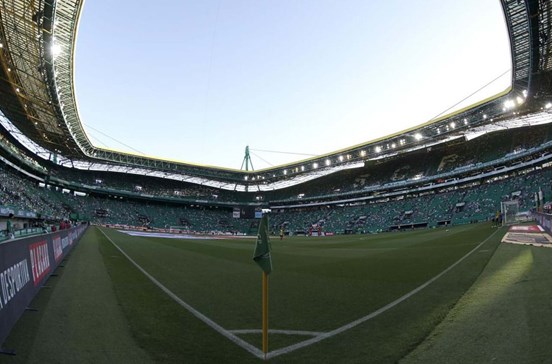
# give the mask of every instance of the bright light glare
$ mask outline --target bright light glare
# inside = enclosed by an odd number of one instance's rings
[[[54,58],[58,56],[61,52],[61,50],[62,50],[60,45],[54,43],[51,48],[52,55]]]
[[[504,105],[504,108],[507,109],[507,110],[515,107],[515,102],[513,100],[509,99],[510,100],[506,100],[503,105]]]
[[[420,141],[423,137],[421,133],[416,133],[414,136],[417,141]]]

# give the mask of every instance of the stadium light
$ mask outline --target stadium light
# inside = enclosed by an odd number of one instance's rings
[[[548,102],[545,106],[546,109],[548,109],[552,107],[552,103],[550,102]]]
[[[483,116],[484,121],[485,120],[487,119],[487,115],[485,113]]]
[[[287,175],[288,171],[286,170],[284,170],[283,173],[285,175]]]
[[[423,137],[421,133],[416,133],[414,136],[414,138],[418,141],[420,141]]]
[[[314,162],[316,163],[313,163],[313,168],[316,169],[318,168],[318,163]]]
[[[375,148],[375,152],[378,153],[380,153],[382,149],[380,146],[376,146]]]
[[[455,122],[451,122],[450,124],[451,128],[453,128],[454,129],[456,125]]]
[[[366,151],[365,150],[361,150],[360,152],[360,156],[362,157],[366,156]]]
[[[331,161],[328,159],[325,160],[325,165],[328,166],[331,164]]]
[[[515,102],[513,100],[509,99],[507,100],[503,103],[504,108],[507,110],[515,107]]]
[[[344,158],[341,154],[338,158],[341,163],[344,159]]]
[[[466,118],[462,121],[464,121],[464,125],[467,125],[468,123],[467,119]]]
[[[391,146],[394,150],[396,148],[396,144],[394,143],[392,143]]]
[[[52,56],[55,58],[60,54],[62,50],[60,45],[54,43],[53,45],[52,43],[51,50]]]

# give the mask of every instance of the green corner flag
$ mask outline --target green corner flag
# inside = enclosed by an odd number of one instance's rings
[[[268,227],[268,214],[263,214],[259,227],[257,239],[254,254],[253,259],[261,268],[265,273],[270,274],[272,270],[271,249],[271,245],[269,240]]]

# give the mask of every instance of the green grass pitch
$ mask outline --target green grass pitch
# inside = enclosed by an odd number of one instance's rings
[[[325,237],[293,237],[282,240],[271,238],[274,270],[269,279],[269,325],[271,330],[280,330],[269,335],[269,350],[284,352],[269,359],[273,363],[340,362],[397,362],[420,344],[442,320],[481,274],[497,247],[502,234],[486,223],[452,228],[378,234]],[[257,348],[261,348],[261,335],[256,331],[245,333],[236,330],[259,330],[261,326],[261,271],[252,260],[254,239],[229,239],[187,240],[129,236],[114,230],[91,227],[72,254],[65,269],[73,269],[72,276],[82,274],[83,265],[95,251],[98,261],[93,266],[107,274],[109,289],[124,321],[123,335],[130,337],[129,351],[140,350],[144,362],[261,362],[258,358],[220,334],[178,304],[135,267],[113,244],[117,246],[160,283],[181,299],[214,322]],[[453,268],[426,287],[388,310],[360,324],[307,346],[285,353],[288,347],[311,338],[318,333],[330,332],[366,316],[405,295],[439,274],[483,242],[481,246]],[[32,318],[24,317],[6,344],[33,351],[33,347],[20,344],[21,337],[29,335],[37,342],[39,333]],[[38,296],[38,304],[44,306],[46,312],[56,305],[75,305],[79,298],[72,298],[72,304]],[[82,288],[81,299],[102,302],[102,297],[94,297]],[[63,272],[51,295],[61,288],[69,272]],[[76,319],[65,324],[77,332],[83,322]],[[109,329],[110,322],[109,313],[99,308],[97,315],[105,315],[104,325]],[[31,358],[31,354],[21,354],[20,359],[12,358],[10,362]],[[105,347],[116,351],[117,341],[109,342]],[[93,246],[89,254],[80,253],[84,246]],[[311,336],[296,333],[312,332]]]

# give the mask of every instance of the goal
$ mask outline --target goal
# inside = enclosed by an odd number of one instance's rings
[[[517,200],[513,200],[511,201],[507,201],[501,202],[502,224],[504,226],[514,224],[517,220],[517,216],[519,212],[519,201]]]

